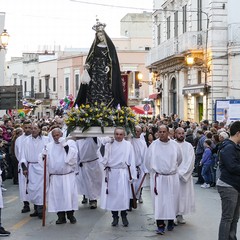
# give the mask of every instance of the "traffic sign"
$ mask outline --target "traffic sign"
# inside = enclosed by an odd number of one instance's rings
[[[148,112],[150,109],[150,105],[149,104],[145,104],[143,107],[144,111]]]

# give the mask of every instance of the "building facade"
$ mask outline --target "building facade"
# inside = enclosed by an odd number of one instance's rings
[[[239,20],[237,15],[230,20],[228,16],[232,16],[232,9],[236,7],[236,2],[224,0],[217,1],[213,0],[155,0],[153,16],[154,28],[153,34],[154,38],[154,46],[148,56],[146,65],[152,71],[156,73],[156,77],[160,104],[160,113],[170,115],[176,113],[183,119],[198,122],[204,119],[214,120],[215,108],[215,104],[216,100],[232,97],[238,98],[231,85],[237,88],[239,72],[236,67],[239,50],[239,40],[237,36],[229,36],[229,32],[233,27],[238,28],[233,23]]]

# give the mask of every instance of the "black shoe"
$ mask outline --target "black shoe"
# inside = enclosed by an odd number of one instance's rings
[[[118,225],[119,217],[113,217],[112,227],[113,226],[117,226]]]
[[[69,219],[71,224],[75,224],[77,221],[75,217],[73,216],[72,216],[67,219]]]
[[[124,227],[127,227],[129,223],[126,216],[122,216],[122,222]]]
[[[65,224],[67,222],[66,219],[67,218],[58,218],[58,221],[57,219],[56,224]]]
[[[39,212],[35,211],[31,214],[30,213],[30,217],[38,217],[38,213]]]
[[[96,209],[97,207],[97,200],[89,200],[89,203],[90,209]]]
[[[42,213],[38,213],[38,218],[41,219],[43,218],[43,214]]]
[[[210,187],[215,187],[216,185],[216,183],[212,183],[211,182]]]
[[[87,204],[88,203],[88,199],[84,197],[82,201],[82,204]]]
[[[9,236],[10,234],[10,232],[5,230],[3,227],[0,227],[0,236]]]
[[[25,205],[21,211],[23,213],[31,212],[30,211],[30,207],[27,205]]]

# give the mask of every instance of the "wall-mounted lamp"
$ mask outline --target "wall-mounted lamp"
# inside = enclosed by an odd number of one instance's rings
[[[186,61],[187,65],[193,65],[195,63],[194,58],[191,54],[186,56]]]
[[[139,87],[143,86],[142,85],[142,83],[148,83],[146,84],[151,85],[154,83],[150,80],[151,81],[147,80],[143,80],[143,75],[140,71],[137,75],[137,77],[139,81]]]
[[[1,33],[0,38],[0,51],[2,49],[6,49],[7,46],[9,41],[9,37],[10,37],[6,30],[6,29]]]

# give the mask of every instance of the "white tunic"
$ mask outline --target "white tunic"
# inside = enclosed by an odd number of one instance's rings
[[[16,139],[15,146],[15,154],[18,161],[18,174],[19,186],[19,190],[20,200],[23,201],[28,201],[28,195],[26,193],[26,189],[27,179],[23,174],[21,166],[21,156],[24,143],[25,139],[29,136],[27,136],[24,134],[20,136]]]
[[[147,149],[147,145],[145,141],[140,138],[132,138],[130,141],[133,147],[135,156],[135,162],[137,174],[137,178],[134,182],[135,193],[136,193],[139,187],[141,182],[144,175],[144,174],[148,172],[145,166],[145,165],[144,161]],[[140,191],[139,191],[136,197],[138,199],[140,195]]]
[[[115,141],[112,143],[107,143],[105,147],[105,153],[103,158],[100,154],[99,157],[105,168],[107,167],[111,168],[109,170],[105,170],[102,184],[101,199],[101,208],[112,211],[118,211],[125,210],[129,208],[130,195],[130,191],[129,174],[127,165],[129,165],[131,170],[132,179],[136,179],[136,173],[134,152],[133,148],[130,142],[126,141],[125,139],[120,142]],[[105,178],[107,181],[106,183]]]
[[[21,163],[24,163],[28,168],[28,177],[27,190],[28,198],[30,202],[36,205],[43,205],[43,190],[44,168],[44,163],[42,159],[42,152],[44,148],[48,143],[48,137],[44,136],[33,138],[32,136],[28,136],[24,142],[23,147],[23,151],[21,155]]]
[[[178,212],[179,194],[179,182],[178,167],[182,160],[182,155],[181,150],[179,146],[175,141],[171,140],[167,142],[163,142],[157,139],[149,146],[145,160],[145,164],[150,173],[150,181],[153,204],[155,219],[166,220],[171,219],[175,219]],[[157,194],[153,191],[156,186]]]
[[[194,191],[192,174],[194,167],[195,159],[195,155],[193,146],[189,143],[185,141],[181,143],[177,142],[179,145],[182,151],[183,160],[178,169],[180,181],[180,192],[179,211],[179,215],[182,215],[190,213],[195,211],[195,202]]]
[[[98,144],[92,139],[94,138],[84,138],[86,139],[81,139],[76,141],[78,149],[78,172],[77,179],[78,193],[84,195],[91,200],[95,200],[99,198],[100,198],[102,181],[102,173],[97,153],[98,148]]]
[[[76,177],[75,172],[77,164],[77,149],[76,144],[72,139],[67,141],[69,148],[68,154],[62,145],[52,142],[47,145],[47,164],[49,176],[48,202],[48,212],[54,212],[65,211],[78,210],[78,195],[77,190]]]

